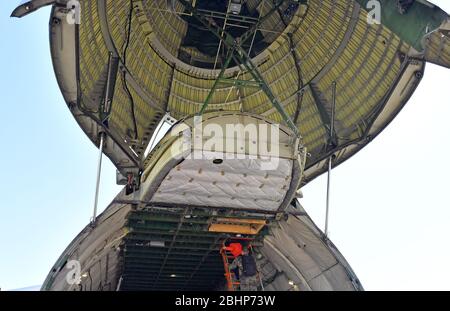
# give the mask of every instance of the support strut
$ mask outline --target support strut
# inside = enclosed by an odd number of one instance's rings
[[[97,172],[96,188],[95,193],[94,205],[93,216],[91,221],[91,225],[94,226],[96,222],[97,216],[98,199],[99,195],[99,191],[101,175],[102,161],[104,143],[105,133],[101,131],[100,135],[99,154]]]
[[[326,206],[325,227],[324,234],[325,232],[325,237],[328,237],[329,231],[328,232],[329,214],[330,197],[331,177],[332,163],[334,159],[334,155],[331,155],[328,160],[328,164],[327,185]],[[333,137],[334,133],[335,110],[336,108],[336,82],[333,82],[332,89],[333,92],[332,97],[332,101],[333,101],[332,105],[330,131],[330,137]],[[330,144],[332,144],[333,139],[330,139]]]

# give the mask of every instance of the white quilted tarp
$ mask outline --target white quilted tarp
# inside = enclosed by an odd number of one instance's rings
[[[180,204],[186,204],[196,206],[226,207],[255,210],[276,211],[282,203],[290,187],[293,165],[293,160],[287,159],[280,159],[276,170],[265,171],[261,169],[262,159],[224,159],[222,164],[214,164],[210,158],[198,160],[186,159],[169,172],[152,198],[152,202]]]

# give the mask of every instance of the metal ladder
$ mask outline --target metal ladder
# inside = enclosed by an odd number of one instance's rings
[[[221,254],[224,266],[225,275],[227,282],[227,287],[228,291],[236,291],[237,288],[240,284],[240,282],[236,281],[233,280],[233,276],[230,270],[230,266],[229,259],[234,260],[234,256],[229,253],[226,247],[224,243],[219,253]]]

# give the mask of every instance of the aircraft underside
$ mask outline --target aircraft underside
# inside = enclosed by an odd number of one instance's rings
[[[347,160],[373,140],[398,114],[410,98],[422,79],[426,61],[450,68],[450,20],[448,14],[427,1],[303,0],[150,0],[34,0],[19,6],[12,15],[22,17],[46,5],[52,5],[49,27],[51,54],[56,76],[67,106],[86,135],[117,168],[117,183],[125,187],[100,216],[95,205],[93,221],[72,241],[51,270],[42,290],[239,290],[239,285],[229,271],[227,250],[231,242],[244,241],[258,264],[256,290],[364,290],[350,266],[325,234],[314,223],[299,203],[302,186]],[[165,136],[162,127],[170,128]]]

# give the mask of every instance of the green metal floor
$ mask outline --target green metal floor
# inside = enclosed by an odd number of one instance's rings
[[[130,232],[124,240],[123,255],[123,272],[120,290],[210,290],[223,288],[225,283],[223,263],[219,251],[224,240],[228,238],[230,234],[208,232],[208,227],[216,217],[224,218],[233,217],[233,213],[217,210],[211,210],[207,213],[204,209],[188,208],[183,209],[177,208],[160,208],[150,207],[143,210],[131,212],[128,216],[128,225]],[[255,240],[254,245],[258,245],[266,230],[263,230]],[[259,216],[267,219],[274,216],[273,215]],[[242,215],[238,218],[247,218]]]

